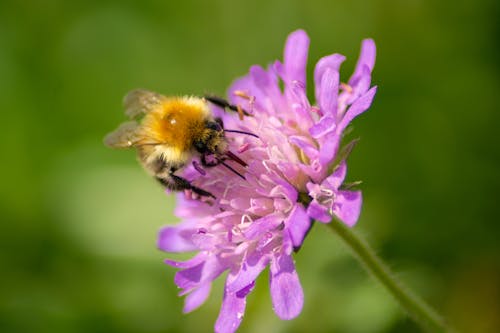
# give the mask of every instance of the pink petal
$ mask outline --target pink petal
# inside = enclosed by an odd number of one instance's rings
[[[238,291],[236,292],[236,296],[240,298],[246,297],[254,288],[255,286],[255,280],[248,285],[244,287]]]
[[[213,255],[208,255],[205,261],[197,265],[180,271],[175,274],[174,281],[178,287],[185,290],[180,294],[185,294],[193,289],[198,287],[203,284],[211,281],[218,277],[219,275],[227,269],[227,267],[217,256]]]
[[[349,108],[342,119],[337,128],[337,133],[341,133],[354,118],[368,109],[370,106],[376,93],[377,87],[373,87],[363,95],[356,100]]]
[[[312,160],[318,157],[318,151],[314,145],[305,137],[296,135],[297,136],[290,136],[289,139],[290,143],[294,144],[295,145],[302,150],[309,159]]]
[[[328,209],[324,206],[315,201],[312,201],[309,205],[307,209],[307,213],[309,217],[320,222],[325,223],[329,223],[333,217],[328,213]]]
[[[342,161],[337,167],[334,171],[333,174],[326,178],[322,185],[324,185],[328,188],[335,191],[341,186],[346,176],[347,170],[347,165],[345,161]]]
[[[215,324],[215,332],[220,333],[231,333],[235,332],[241,323],[244,315],[246,304],[246,296],[241,297],[236,293],[231,293],[224,289],[224,294],[222,303],[218,318]]]
[[[311,160],[309,165],[299,165],[302,171],[307,175],[308,175],[311,180],[315,182],[321,182],[324,177],[324,173],[326,172],[326,166],[324,166],[320,163],[319,158],[319,151],[317,155],[317,156]]]
[[[341,131],[339,131],[337,126],[337,130],[333,133],[331,132],[325,135],[322,139],[322,143],[320,146],[319,157],[319,161],[322,165],[326,165],[334,159],[336,155],[340,142]]]
[[[368,66],[366,65],[362,65],[360,69],[360,74],[358,78],[355,82],[353,82],[351,87],[352,87],[354,92],[353,97],[357,98],[358,97],[363,94],[370,88],[371,78],[371,72]]]
[[[255,197],[257,198],[252,198],[250,199],[250,203],[251,207],[248,210],[250,213],[258,215],[266,215],[272,213],[274,209],[273,208],[273,200],[270,198],[263,198]]]
[[[245,230],[244,235],[247,239],[253,239],[257,238],[261,236],[267,232],[275,229],[283,222],[283,218],[279,215],[268,215],[253,221],[251,225]]]
[[[193,234],[191,238],[193,243],[198,248],[196,249],[202,251],[204,250],[209,251],[217,246],[220,242],[220,240],[218,236],[211,233],[202,232],[198,231],[197,233]]]
[[[295,187],[286,181],[280,178],[277,178],[273,181],[278,184],[278,185],[273,188],[269,193],[269,197],[279,197],[283,196],[288,200],[291,202],[296,202],[298,197],[298,193]]]
[[[191,218],[205,218],[210,215],[209,213],[213,208],[197,200],[193,200],[187,199],[183,192],[179,192],[176,196],[176,201],[177,203],[174,211],[174,215],[180,218],[188,219]],[[183,176],[187,179],[191,178],[187,176],[189,172],[187,172],[188,168],[192,174],[198,178],[199,174],[190,164],[184,171]],[[191,224],[195,224],[193,221]]]
[[[309,44],[309,39],[304,30],[298,30],[293,32],[288,36],[285,47],[284,56],[284,69],[286,77],[286,83],[287,85],[296,80],[305,84],[306,80],[306,67]]]
[[[362,198],[361,191],[339,191],[337,194],[334,207],[333,212],[340,220],[350,227],[355,225],[359,217],[361,210],[362,202]]]
[[[174,281],[177,286],[187,292],[196,287],[200,284],[202,275],[203,267],[204,269],[205,262],[202,262],[197,265],[190,267],[186,269],[179,271],[175,274]]]
[[[263,255],[259,252],[253,251],[242,264],[239,271],[232,277],[228,280],[226,284],[226,288],[228,291],[233,293],[241,290],[255,281],[258,276],[265,268],[269,262],[269,258],[267,255]]]
[[[190,259],[186,261],[176,261],[168,259],[165,259],[164,262],[169,265],[176,268],[182,268],[180,269],[193,267],[200,264],[201,263],[206,260],[207,256],[207,254],[203,252],[201,252],[197,254],[197,255]]]
[[[248,76],[242,77],[234,81],[229,88],[227,93],[229,101],[233,104],[240,105],[244,109],[251,113],[255,111],[252,109],[257,108],[261,112],[267,112],[268,110],[263,103],[266,98],[261,89],[255,86],[253,78],[249,74]],[[242,92],[254,98],[252,105],[249,99],[244,98],[237,95],[236,92]]]
[[[331,132],[336,128],[336,120],[334,117],[330,116],[324,116],[313,126],[309,129],[309,133],[310,133],[312,137],[318,139]]]
[[[193,311],[204,303],[209,295],[211,290],[211,281],[203,284],[196,289],[195,289],[185,298],[183,312],[186,313]]]
[[[288,320],[293,318],[300,314],[303,306],[303,291],[291,256],[283,254],[271,260],[270,273],[270,286],[273,308],[275,312],[281,319]]]
[[[311,111],[310,113],[311,106],[308,99],[305,87],[305,83],[298,81],[292,81],[291,86],[289,97],[289,101],[291,102],[291,112],[288,112],[289,114],[288,118],[292,118],[303,129],[307,129],[312,126],[314,122]]]
[[[327,115],[331,115],[336,114],[337,110],[337,101],[339,85],[339,72],[334,70],[328,67],[324,72],[321,79],[321,83],[319,95],[319,99],[317,101],[323,114]]]
[[[335,72],[339,73],[340,66],[345,59],[343,55],[338,54],[334,54],[321,58],[316,65],[314,72],[315,92],[315,97],[317,102],[321,100],[321,96],[324,90],[322,87],[322,77],[326,70],[330,70],[335,73]],[[330,93],[334,94],[334,98],[337,98],[338,91],[333,91]]]
[[[371,39],[366,39],[362,41],[360,55],[356,65],[355,70],[349,81],[349,85],[353,86],[357,83],[362,75],[364,65],[368,67],[370,74],[373,69],[375,63],[376,53],[376,47],[374,41]]]
[[[305,82],[297,81],[293,81],[292,84],[292,89],[291,89],[293,102],[294,102],[299,105],[305,110],[309,110],[310,106],[305,86]],[[310,118],[310,114],[301,114],[301,116],[305,116],[308,121]]]
[[[306,212],[303,206],[299,204],[296,204],[289,217],[285,224],[288,228],[292,242],[293,246],[296,247],[300,247],[310,227],[311,222],[309,217]]]
[[[159,234],[157,245],[160,250],[168,252],[188,252],[197,250],[197,248],[191,240],[191,236],[197,231],[190,226],[187,228],[182,224],[177,226],[169,226],[161,228]]]
[[[258,102],[263,106],[265,110],[270,111],[279,109],[282,105],[282,94],[279,88],[278,83],[278,79],[275,74],[270,71],[266,71],[260,66],[255,65],[250,68],[250,75],[255,85],[255,86],[260,92],[255,94],[256,100]]]

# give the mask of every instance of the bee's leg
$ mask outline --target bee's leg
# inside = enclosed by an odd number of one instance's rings
[[[212,160],[211,161],[207,160],[207,154],[201,154],[200,159],[202,166],[207,167],[212,167],[216,166],[220,164],[225,160],[220,158],[215,158]]]
[[[240,107],[236,105],[231,104],[226,100],[220,97],[216,96],[212,96],[208,95],[209,96],[204,96],[205,99],[213,104],[226,109],[226,108],[238,113],[241,113],[246,116],[251,116],[251,114],[244,110]]]
[[[206,191],[193,185],[187,180],[172,173],[176,170],[171,170],[168,175],[168,177],[163,177],[157,176],[156,179],[163,185],[169,189],[175,191],[186,190],[190,190],[197,194],[201,196],[211,197],[215,199],[215,196],[209,192]]]
[[[229,165],[225,163],[226,157],[215,158],[215,160],[213,161],[207,161],[206,157],[208,156],[206,154],[202,154],[200,159],[201,163],[204,167],[213,167],[218,165],[222,165],[243,179],[245,179],[245,177],[244,176]],[[241,161],[238,157],[238,160],[244,163],[245,162]]]

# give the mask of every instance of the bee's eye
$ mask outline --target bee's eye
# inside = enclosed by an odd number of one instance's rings
[[[216,122],[211,121],[206,123],[206,128],[216,131],[222,131],[222,128],[220,124]]]

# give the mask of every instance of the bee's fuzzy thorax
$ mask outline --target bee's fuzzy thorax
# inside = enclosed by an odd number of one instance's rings
[[[155,142],[160,143],[167,143],[172,148],[179,150],[180,153],[190,151],[193,145],[193,141],[204,136],[205,122],[212,117],[210,111],[204,100],[196,97],[173,97],[166,99],[160,104],[150,113],[145,116],[143,120],[144,129],[148,132],[147,135]]]

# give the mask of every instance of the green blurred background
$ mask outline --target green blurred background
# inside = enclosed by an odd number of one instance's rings
[[[362,38],[373,37],[379,47],[373,82],[380,87],[372,109],[354,122],[356,135],[362,138],[350,159],[350,180],[362,179],[365,202],[358,228],[406,283],[442,312],[462,332],[500,332],[500,311],[499,136],[500,112],[496,98],[500,90],[499,68],[500,6],[498,1],[386,1],[219,1],[4,1],[0,2],[0,107],[2,118],[0,141],[2,156],[0,258],[0,332],[211,332],[221,301],[221,280],[217,283],[207,304],[190,315],[181,314],[182,302],[173,283],[174,270],[161,263],[166,255],[155,249],[156,235],[159,226],[177,221],[172,214],[174,202],[142,171],[132,152],[106,150],[101,138],[124,119],[120,100],[129,89],[144,87],[167,94],[223,94],[233,79],[244,74],[252,64],[265,65],[281,57],[286,34],[301,27],[311,35],[309,78],[316,60],[335,51],[349,56],[342,70],[343,81],[351,75]],[[299,318],[285,323],[272,313],[266,273],[258,282],[257,290],[250,296],[241,332],[419,332],[386,292],[370,279],[326,227],[316,226],[295,259],[305,292],[305,306]]]

